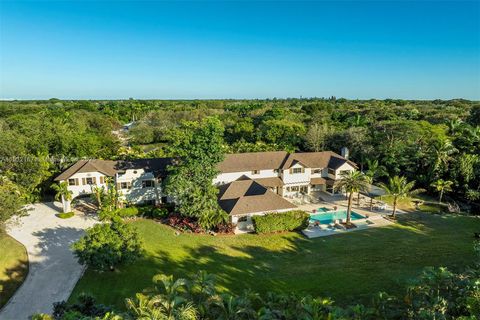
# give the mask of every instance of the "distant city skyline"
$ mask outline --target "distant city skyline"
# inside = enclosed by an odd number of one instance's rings
[[[480,100],[480,1],[391,1],[245,2],[215,1],[211,2],[111,1],[1,1],[0,6],[0,99],[242,99],[331,97],[354,99],[448,99],[459,98]]]

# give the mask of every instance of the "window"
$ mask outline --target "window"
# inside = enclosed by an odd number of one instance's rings
[[[143,181],[142,182],[142,188],[145,188],[154,187],[154,181],[152,180],[145,180]]]
[[[321,174],[322,173],[322,169],[321,168],[317,168],[312,170],[312,174]]]
[[[303,172],[303,168],[293,168],[292,170],[292,174],[298,174]]]
[[[335,175],[335,170],[330,168],[328,168],[328,174]]]
[[[100,176],[100,177],[99,181],[100,179],[100,184],[104,184],[105,182],[105,178],[104,180],[105,177],[104,176]]]
[[[155,205],[155,200],[151,199],[153,200],[144,200],[143,203],[145,205]]]
[[[300,187],[298,186],[292,186],[291,189],[291,191],[299,191],[300,189]]]
[[[85,180],[87,185],[93,185],[94,183],[94,178],[90,177],[87,177]]]
[[[120,182],[120,188],[123,189],[131,189],[131,182]]]
[[[250,174],[255,175],[260,174],[260,170],[252,170],[252,173]]]
[[[78,184],[77,179],[71,178],[73,179],[68,179],[68,185],[70,186],[74,186]]]

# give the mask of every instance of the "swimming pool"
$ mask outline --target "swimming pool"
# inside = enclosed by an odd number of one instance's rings
[[[336,220],[342,219],[346,219],[347,214],[347,210],[340,210],[338,211],[330,212],[314,214],[310,215],[310,220],[314,222],[317,221],[321,224],[329,224],[333,222]],[[351,221],[365,218],[364,216],[360,214],[353,211],[351,211]]]

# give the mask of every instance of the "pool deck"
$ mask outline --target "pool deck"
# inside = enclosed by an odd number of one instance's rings
[[[363,197],[363,201],[360,202],[360,206],[355,205],[357,204],[356,198],[352,204],[352,211],[353,211],[362,215],[367,218],[352,221],[353,224],[357,225],[357,228],[347,230],[335,227],[331,228],[326,228],[325,224],[321,227],[312,224],[301,232],[308,238],[314,238],[328,236],[372,228],[387,226],[393,224],[393,222],[385,218],[387,216],[391,214],[391,209],[383,210],[370,210],[370,206],[369,204],[370,198],[366,197]],[[328,199],[331,201],[323,201],[320,199],[315,203],[311,203],[297,204],[298,209],[313,214],[319,214],[324,213],[323,211],[317,212],[317,209],[323,207],[328,208],[332,211],[348,210],[346,209],[348,204],[344,196],[338,196],[333,199]],[[403,214],[402,210],[397,210],[397,214]]]

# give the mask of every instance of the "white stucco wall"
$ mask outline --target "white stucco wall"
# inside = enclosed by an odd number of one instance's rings
[[[96,185],[99,186],[105,186],[105,184],[100,184],[100,177],[104,177],[105,180],[108,177],[98,172],[91,172],[89,173],[77,173],[71,176],[69,179],[78,179],[78,181],[79,185],[75,186],[68,186],[68,189],[73,192],[72,193],[73,198],[78,197],[76,196],[90,194],[92,193],[92,186],[90,185],[83,185],[82,179],[85,178],[95,178],[96,180]],[[67,180],[63,180],[68,183],[68,179]]]
[[[310,183],[311,173],[311,169],[309,168],[305,168],[301,165],[297,163],[291,167],[292,169],[295,168],[304,168],[304,173],[298,173],[290,174],[290,168],[285,170],[283,170],[282,178],[285,185],[291,185],[306,184]]]
[[[219,185],[229,183],[236,180],[242,176],[246,176],[252,179],[266,178],[275,177],[279,177],[279,173],[275,172],[272,168],[272,170],[260,170],[259,174],[254,174],[250,171],[237,172],[227,173],[220,173],[213,181],[214,184]]]
[[[143,169],[130,169],[126,170],[124,174],[117,174],[116,180],[117,184],[123,182],[131,182],[131,189],[117,189],[121,192],[122,198],[128,202],[135,203],[141,203],[147,200],[155,200],[159,202],[161,195],[161,187],[160,183],[156,180],[152,172],[147,172]],[[154,180],[154,187],[150,187],[142,188],[142,180]]]

